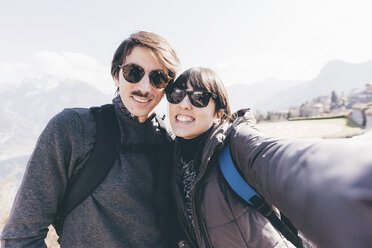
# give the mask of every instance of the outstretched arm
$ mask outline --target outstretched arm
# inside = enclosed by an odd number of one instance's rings
[[[372,242],[372,142],[364,142],[345,139],[333,140],[284,140],[268,138],[248,124],[244,123],[237,124],[230,138],[232,156],[239,166],[248,182],[259,192],[264,196],[267,202],[276,206],[310,239],[320,247],[368,247]]]

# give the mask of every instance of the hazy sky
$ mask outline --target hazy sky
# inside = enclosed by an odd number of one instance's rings
[[[122,40],[136,30],[146,30],[160,34],[174,46],[181,60],[182,70],[198,65],[211,67],[217,71],[227,85],[235,83],[244,83],[248,84],[268,78],[311,80],[328,61],[335,59],[356,63],[372,59],[372,0],[240,0],[189,0],[185,1],[169,0],[123,0],[119,1],[69,0],[60,1],[46,0],[0,0],[0,81],[16,81],[26,76],[48,73],[61,78],[69,78],[83,80],[107,91],[113,90],[109,69],[113,53]]]

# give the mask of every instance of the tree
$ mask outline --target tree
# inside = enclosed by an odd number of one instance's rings
[[[338,96],[337,96],[335,91],[333,90],[331,94],[331,103],[334,105],[338,103]]]

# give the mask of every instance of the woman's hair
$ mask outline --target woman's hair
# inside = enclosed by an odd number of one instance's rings
[[[227,93],[226,88],[221,80],[213,70],[209,68],[199,67],[193,67],[183,72],[176,80],[171,86],[167,87],[166,91],[167,90],[171,90],[173,87],[181,89],[187,89],[189,82],[191,87],[192,86],[194,90],[203,90],[211,92],[217,95],[217,98],[215,99],[216,105],[215,112],[222,110],[224,111],[223,115],[220,119],[228,121],[231,116],[231,112]]]
[[[175,51],[167,41],[162,37],[154,33],[142,31],[140,31],[130,35],[130,37],[124,40],[117,49],[115,53],[112,61],[111,70],[111,74],[113,78],[117,78],[120,70],[120,66],[125,62],[125,58],[130,54],[134,47],[138,46],[148,48],[161,65],[167,68],[169,76],[175,78],[177,74],[179,65],[179,59]]]

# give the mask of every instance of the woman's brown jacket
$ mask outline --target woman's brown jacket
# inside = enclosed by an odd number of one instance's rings
[[[255,210],[248,207],[233,195],[226,185],[219,170],[218,161],[218,155],[227,140],[225,139],[233,135],[237,121],[233,125],[225,123],[218,126],[213,129],[204,148],[201,160],[199,172],[192,190],[192,195],[193,217],[195,224],[197,240],[197,244],[193,244],[194,247],[238,248],[245,247],[293,247],[291,243],[283,238],[281,234],[272,226],[268,220]],[[184,204],[179,167],[177,166],[173,180],[173,187],[177,202],[178,211],[180,215],[185,215]],[[242,124],[253,131],[257,132],[253,125],[253,120],[247,116],[243,120],[247,120],[246,124]],[[187,233],[186,215],[180,219],[185,232]],[[234,138],[230,138],[229,142],[234,142]],[[178,154],[177,145],[175,154]],[[239,122],[243,121],[241,117]]]
[[[368,247],[372,242],[372,179],[372,159],[371,152],[372,143],[340,139],[336,140],[302,139],[292,140],[276,139],[264,136],[255,126],[254,119],[249,111],[242,110],[239,117],[231,124],[222,123],[212,129],[203,149],[199,171],[192,190],[192,198],[193,218],[195,222],[197,243],[191,246],[198,247],[232,248],[251,247],[258,248],[281,247],[294,247],[270,223],[267,219],[255,210],[248,207],[234,196],[223,180],[218,164],[218,155],[225,144],[229,142],[232,157],[248,182],[271,204],[275,206],[290,219],[295,226],[308,238],[319,247]],[[172,180],[173,191],[181,224],[186,233],[187,228],[179,167],[175,168]],[[177,143],[175,149],[175,161],[178,157]]]

